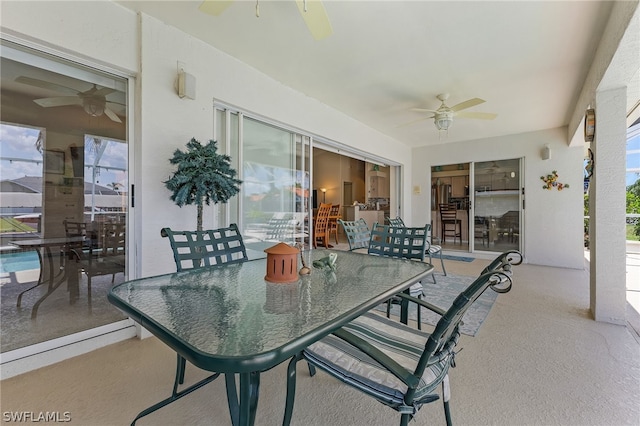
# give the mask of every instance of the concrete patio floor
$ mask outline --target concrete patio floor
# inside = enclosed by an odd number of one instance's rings
[[[525,265],[515,268],[515,283],[512,292],[499,296],[476,337],[462,335],[456,368],[451,371],[453,423],[464,425],[639,425],[640,420],[640,343],[631,327],[594,322],[589,315],[588,271]],[[154,337],[143,340],[130,339],[36,371],[1,381],[1,403],[3,412],[28,411],[69,411],[73,425],[128,425],[139,411],[170,394],[175,366],[175,354]],[[345,386],[323,373],[310,378],[304,363],[298,364],[298,385],[292,425],[391,425],[400,422],[397,413]],[[223,380],[216,381],[140,421],[138,425],[230,425]],[[280,424],[284,405],[286,364],[262,374],[256,425]],[[445,424],[440,401],[422,407],[412,425]],[[445,261],[449,274],[476,275],[486,264],[487,260],[477,259],[472,262]],[[187,383],[192,383],[205,374],[190,364],[187,368]],[[436,272],[440,273],[439,262],[435,262]]]

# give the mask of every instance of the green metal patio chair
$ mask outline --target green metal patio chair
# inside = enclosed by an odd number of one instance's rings
[[[395,218],[387,217],[386,218],[387,224],[391,226],[395,226],[397,227],[402,226],[406,226],[402,219],[399,216]]]
[[[243,262],[248,260],[243,240],[236,224],[231,224],[229,227],[199,231],[175,231],[169,228],[161,228],[161,236],[169,238],[176,265],[177,272],[208,266],[216,266]],[[146,409],[139,413],[132,423],[132,426],[139,419],[185,396],[219,377],[220,373],[215,373],[181,391],[177,391],[180,384],[184,384],[184,378],[186,366],[186,359],[177,353],[177,364],[175,378],[171,396]]]
[[[431,243],[431,224],[427,224],[424,226],[428,227],[428,236],[426,248],[426,253],[429,258],[429,263],[433,264],[432,260],[432,256],[438,254],[440,259],[443,271],[443,275],[447,276],[446,268],[445,267],[442,256],[442,247],[439,245],[435,245]],[[387,222],[392,226],[405,226],[403,220],[399,216],[394,219],[389,217],[386,218]],[[435,284],[436,282],[435,274],[432,274],[432,278]]]
[[[397,258],[425,261],[425,257],[428,232],[426,227],[391,226],[375,223],[371,232],[368,250],[368,254]],[[419,282],[412,285],[409,289],[409,294],[416,298],[422,298],[424,291],[422,283]],[[399,304],[403,301],[399,297],[395,297],[387,301],[387,317],[390,317],[391,304]],[[417,323],[418,329],[421,329],[421,309],[417,308]]]
[[[293,408],[295,384],[295,365],[298,360],[305,359],[308,363],[399,412],[401,416],[400,425],[407,425],[423,405],[440,399],[437,388],[442,385],[442,396],[447,425],[451,425],[449,377],[449,367],[455,367],[455,350],[460,334],[459,326],[466,311],[488,287],[499,293],[507,293],[512,287],[511,266],[522,263],[522,255],[516,251],[502,253],[472,284],[459,294],[447,311],[423,301],[404,294],[400,295],[442,316],[431,333],[421,332],[401,323],[390,320],[372,312],[367,313],[307,348],[290,362],[285,423],[290,419]],[[310,368],[311,375],[315,375],[315,368]]]
[[[248,259],[242,237],[236,224],[232,224],[228,227],[216,229],[197,231],[175,231],[168,228],[162,228],[161,235],[169,238],[178,272],[205,266],[243,262]]]
[[[371,233],[364,219],[361,218],[356,221],[345,221],[339,218],[337,221],[343,228],[345,232],[349,246],[349,251],[352,251],[360,249],[368,249]]]

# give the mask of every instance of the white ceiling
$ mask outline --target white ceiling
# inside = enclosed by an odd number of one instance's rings
[[[122,5],[155,17],[211,44],[288,86],[328,105],[407,145],[419,146],[515,134],[567,125],[604,29],[613,1],[496,1],[323,1],[334,33],[321,41],[312,38],[293,0],[274,1],[260,0],[260,18],[255,17],[255,1],[237,0],[218,17],[199,11],[200,1],[119,1]],[[440,93],[450,93],[449,106],[477,97],[487,101],[466,111],[498,113],[496,120],[455,119],[447,135],[440,137],[431,119],[411,125],[399,126],[424,117],[412,107],[435,109],[441,104],[435,97]]]

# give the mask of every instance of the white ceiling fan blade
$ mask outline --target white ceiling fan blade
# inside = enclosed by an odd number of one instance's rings
[[[486,102],[483,100],[478,98],[474,98],[457,104],[449,108],[454,112],[469,108],[483,103]]]
[[[35,103],[43,107],[53,107],[75,105],[82,105],[82,101],[79,97],[75,96],[66,96],[62,97],[53,97],[37,99],[34,100]]]
[[[199,10],[205,13],[215,16],[220,16],[233,2],[233,0],[204,0],[199,7]]]
[[[395,127],[398,128],[403,127],[411,125],[424,121],[431,119],[433,119],[434,116],[429,116],[431,117],[426,117],[416,120],[406,123],[398,125]]]
[[[301,14],[306,24],[314,39],[319,40],[323,39],[331,35],[333,32],[328,16],[321,0],[296,0],[296,3]]]
[[[92,95],[97,96],[105,96],[114,92],[116,92],[116,90],[110,88],[104,87],[100,89],[99,89],[92,93]]]
[[[79,93],[79,91],[68,87],[53,83],[41,80],[23,76],[19,76],[14,80],[17,82],[58,92],[62,93],[66,93],[71,95],[75,95]]]
[[[455,114],[456,117],[465,118],[477,119],[492,120],[496,118],[497,114],[493,113],[479,112],[460,112]]]
[[[104,113],[108,117],[113,121],[119,123],[121,123],[121,121],[119,117],[110,109],[106,107],[105,106]]]
[[[439,111],[435,110],[422,108],[411,108],[412,111],[423,112],[427,112],[436,113]]]

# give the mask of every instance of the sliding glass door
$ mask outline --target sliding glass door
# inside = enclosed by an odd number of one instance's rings
[[[2,325],[1,352],[5,353],[116,322],[126,317],[107,301],[106,295],[113,284],[124,281],[127,271],[125,250],[128,203],[127,79],[2,41],[2,67],[0,122],[1,195],[0,200],[1,321]],[[106,240],[117,245],[113,266],[106,274],[96,266],[104,260]]]
[[[243,182],[240,194],[229,206],[226,215],[222,212],[220,224],[237,222],[251,256],[263,256],[263,250],[279,242],[308,244],[309,238],[310,172],[309,173],[310,138],[292,131],[228,109],[217,107],[215,125],[216,129],[215,133],[229,154]]]
[[[473,209],[474,213],[473,228],[473,242],[475,251],[490,251],[501,252],[511,249],[519,249],[522,237],[521,227],[522,205],[522,194],[520,180],[520,159],[503,160],[474,163]]]

